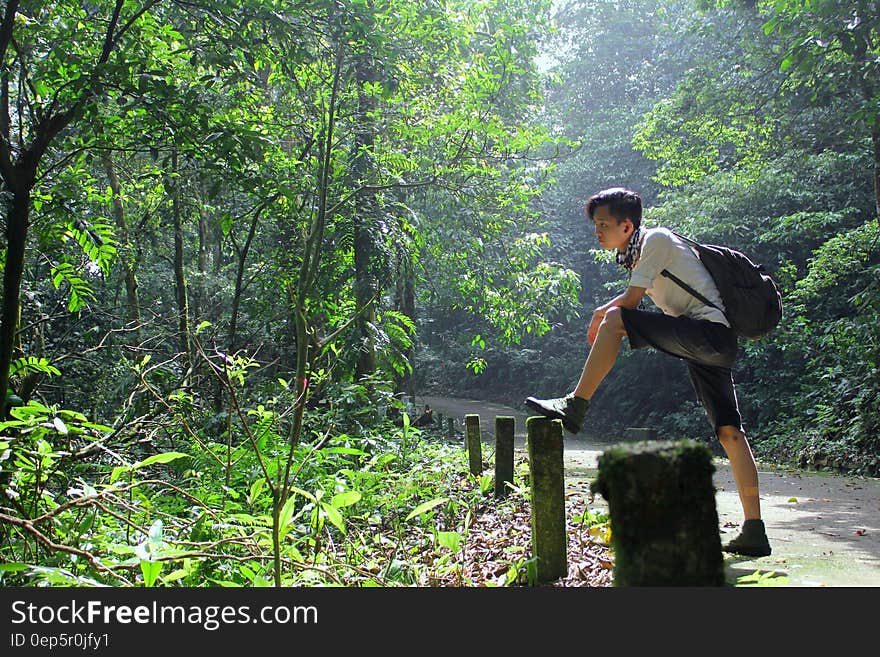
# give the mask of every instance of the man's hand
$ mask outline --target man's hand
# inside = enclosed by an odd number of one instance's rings
[[[598,333],[599,327],[608,309],[605,306],[598,308],[594,311],[588,330],[588,336],[587,334],[588,343],[592,346],[594,343]]]

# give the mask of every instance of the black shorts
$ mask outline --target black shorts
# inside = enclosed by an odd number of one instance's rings
[[[706,320],[697,320],[682,316],[675,317],[661,313],[621,308],[621,314],[631,348],[637,349],[649,346],[686,361],[694,389],[707,414],[710,423],[716,432],[720,426],[732,425],[742,431],[742,421],[738,406],[731,369],[737,354],[737,338],[733,330],[719,323]]]

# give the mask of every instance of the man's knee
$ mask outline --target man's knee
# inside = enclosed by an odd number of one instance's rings
[[[617,307],[611,307],[606,313],[600,326],[600,330],[607,331],[619,336],[626,336],[626,331],[623,321],[621,308]]]
[[[739,441],[745,441],[745,435],[738,427],[731,425],[726,425],[716,428],[716,436],[723,446],[736,444]]]

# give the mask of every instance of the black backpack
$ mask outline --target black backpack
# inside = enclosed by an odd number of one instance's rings
[[[755,263],[741,252],[722,246],[702,244],[681,235],[673,233],[695,249],[697,255],[712,277],[718,289],[726,310],[725,315],[735,333],[748,339],[756,340],[764,336],[777,326],[782,316],[781,294],[778,285],[766,272],[764,267]],[[664,269],[661,273],[707,305],[718,308],[681,279]]]

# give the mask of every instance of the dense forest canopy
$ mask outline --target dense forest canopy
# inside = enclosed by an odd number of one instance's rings
[[[702,240],[736,246],[766,265],[784,289],[784,321],[769,338],[744,344],[735,376],[750,438],[761,457],[875,475],[880,471],[880,248],[880,2],[815,0],[416,0],[87,0],[4,0],[0,22],[0,174],[3,288],[0,334],[0,383],[5,421],[0,436],[4,572],[61,581],[127,583],[159,581],[158,545],[210,555],[162,573],[164,583],[300,581],[305,551],[314,554],[357,513],[377,523],[382,472],[412,465],[406,427],[389,429],[416,394],[470,395],[518,403],[527,394],[561,394],[571,388],[586,355],[586,318],[625,284],[623,274],[599,251],[583,214],[583,201],[596,190],[622,184],[643,194],[648,225],[664,224]],[[626,426],[656,425],[663,433],[705,439],[710,430],[677,363],[626,351],[595,399],[591,431],[610,434]],[[260,567],[232,568],[258,552]],[[370,489],[374,511],[361,508]]]

